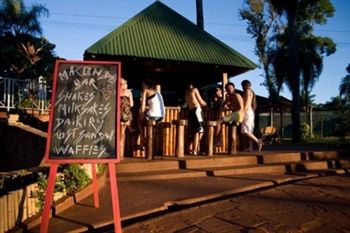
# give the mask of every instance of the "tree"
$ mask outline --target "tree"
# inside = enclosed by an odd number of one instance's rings
[[[41,35],[42,29],[39,20],[40,16],[48,16],[48,9],[40,4],[34,4],[28,8],[24,5],[23,0],[1,0],[0,15],[0,30],[1,36],[8,34],[14,35],[15,37],[19,37],[23,35],[29,35],[36,36]]]
[[[292,111],[293,133],[293,141],[296,142],[300,141],[300,93],[301,83],[304,87],[304,90],[308,90],[318,78],[322,70],[322,57],[324,52],[328,55],[335,51],[335,43],[329,38],[317,37],[313,35],[313,28],[314,24],[326,24],[327,18],[333,16],[334,12],[334,8],[329,0],[294,0],[288,1],[274,0],[270,0],[272,5],[281,18],[286,20],[286,28],[277,35],[276,49],[274,57],[279,58],[284,60],[275,61],[276,74],[279,80],[283,79],[288,85],[292,93]],[[303,74],[303,80],[300,79]],[[286,64],[282,63],[286,60]]]
[[[247,33],[250,33],[255,40],[255,52],[264,70],[265,79],[264,84],[267,88],[271,98],[278,97],[279,93],[283,84],[286,84],[292,93],[292,99],[293,141],[300,141],[300,98],[301,88],[305,96],[305,100],[309,100],[308,95],[314,85],[317,81],[322,71],[323,57],[331,54],[335,52],[336,47],[334,43],[330,38],[316,36],[312,33],[314,24],[326,24],[327,18],[333,16],[334,12],[334,8],[329,0],[290,0],[286,1],[278,0],[245,0],[245,5],[240,11],[241,18],[248,21]]]
[[[48,16],[48,10],[42,5],[37,4],[27,7],[24,4],[22,0],[1,0],[0,13],[0,75],[21,78],[35,78],[42,75],[47,77],[52,71],[54,58],[56,58],[54,52],[55,45],[51,43],[41,36],[42,30],[39,20],[40,16]]]
[[[300,42],[300,46],[299,57],[301,65],[301,72],[302,78],[301,83],[302,91],[305,95],[305,100],[309,100],[308,94],[309,94],[317,81],[322,72],[323,64],[323,57],[328,56],[332,54],[336,51],[336,46],[331,38],[325,37],[315,36],[309,33],[305,33],[302,37]],[[309,106],[309,102],[305,102],[305,106]]]
[[[342,78],[341,83],[339,87],[340,95],[349,105],[350,103],[350,62],[346,69],[348,74],[344,77]]]
[[[278,82],[276,82],[273,72],[271,69],[271,61],[269,51],[272,45],[270,44],[272,43],[271,36],[278,26],[277,15],[274,11],[269,1],[265,0],[245,0],[244,6],[239,12],[241,19],[248,21],[247,32],[252,35],[252,38],[255,39],[255,53],[259,58],[260,65],[264,72],[264,81],[263,85],[267,88],[271,99],[278,99],[280,90],[283,85],[278,85]]]
[[[316,95],[314,94],[310,94],[310,90],[304,91],[306,90],[302,90],[300,94],[300,105],[303,110],[303,111],[308,112],[309,108],[315,104],[315,99]]]

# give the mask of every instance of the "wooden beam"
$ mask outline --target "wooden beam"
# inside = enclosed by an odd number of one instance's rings
[[[203,1],[201,0],[196,0],[196,5],[197,21],[197,25],[200,29],[204,30],[204,25],[203,8]]]
[[[227,73],[223,73],[222,80],[222,89],[223,97],[224,101],[226,97],[226,91],[225,86],[228,82],[228,75]]]

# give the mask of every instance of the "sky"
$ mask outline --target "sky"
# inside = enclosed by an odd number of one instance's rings
[[[27,6],[33,3],[43,4],[50,12],[49,16],[41,18],[43,30],[43,36],[56,45],[56,55],[71,60],[82,60],[85,49],[154,2],[154,0],[23,0]],[[323,71],[312,91],[315,96],[316,103],[323,103],[338,95],[338,88],[342,77],[346,76],[346,68],[350,61],[350,0],[331,0],[335,8],[335,15],[328,19],[327,25],[315,26],[315,35],[331,37],[337,43],[337,52],[329,57],[325,57]],[[247,23],[239,18],[239,10],[243,5],[244,0],[203,0],[205,30],[228,45],[258,64],[258,59],[254,52],[254,41],[246,31]],[[161,1],[191,21],[196,23],[196,11],[195,0],[163,0]],[[244,79],[250,80],[256,93],[263,96],[269,96],[266,89],[263,85],[262,69],[256,69],[230,79],[237,85]],[[285,86],[280,95],[290,98],[290,93]]]

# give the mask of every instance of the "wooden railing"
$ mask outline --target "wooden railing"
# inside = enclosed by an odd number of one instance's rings
[[[177,107],[166,107],[166,111],[165,118],[155,126],[154,134],[153,138],[155,139],[154,144],[153,150],[156,156],[175,156],[176,144],[176,127],[173,123],[174,120],[184,119],[188,120],[188,110],[183,108]],[[125,152],[124,157],[145,157],[145,152],[140,150],[135,149],[135,145],[140,143],[138,134],[132,133],[127,130],[126,131]],[[228,144],[228,127],[223,124],[222,131],[222,146],[214,148],[214,153],[219,153],[223,154],[228,152],[229,145]],[[212,120],[217,120],[221,114],[216,111],[212,109],[205,108],[203,109],[204,121]],[[188,126],[185,126],[185,148],[188,148],[190,136]],[[206,148],[206,133],[205,132],[202,142],[201,147],[205,152],[204,148]],[[137,119],[137,113],[134,114],[134,119]],[[134,123],[134,127],[136,127]]]

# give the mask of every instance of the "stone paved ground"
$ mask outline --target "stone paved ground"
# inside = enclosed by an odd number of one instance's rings
[[[267,190],[247,194],[227,200],[225,200],[173,213],[133,225],[124,228],[124,233],[134,233],[147,232],[168,233],[172,232],[183,233],[194,233],[211,232],[215,233],[228,232],[250,233],[295,232],[325,233],[342,232],[350,232],[350,175],[338,176],[316,178],[282,186]]]

